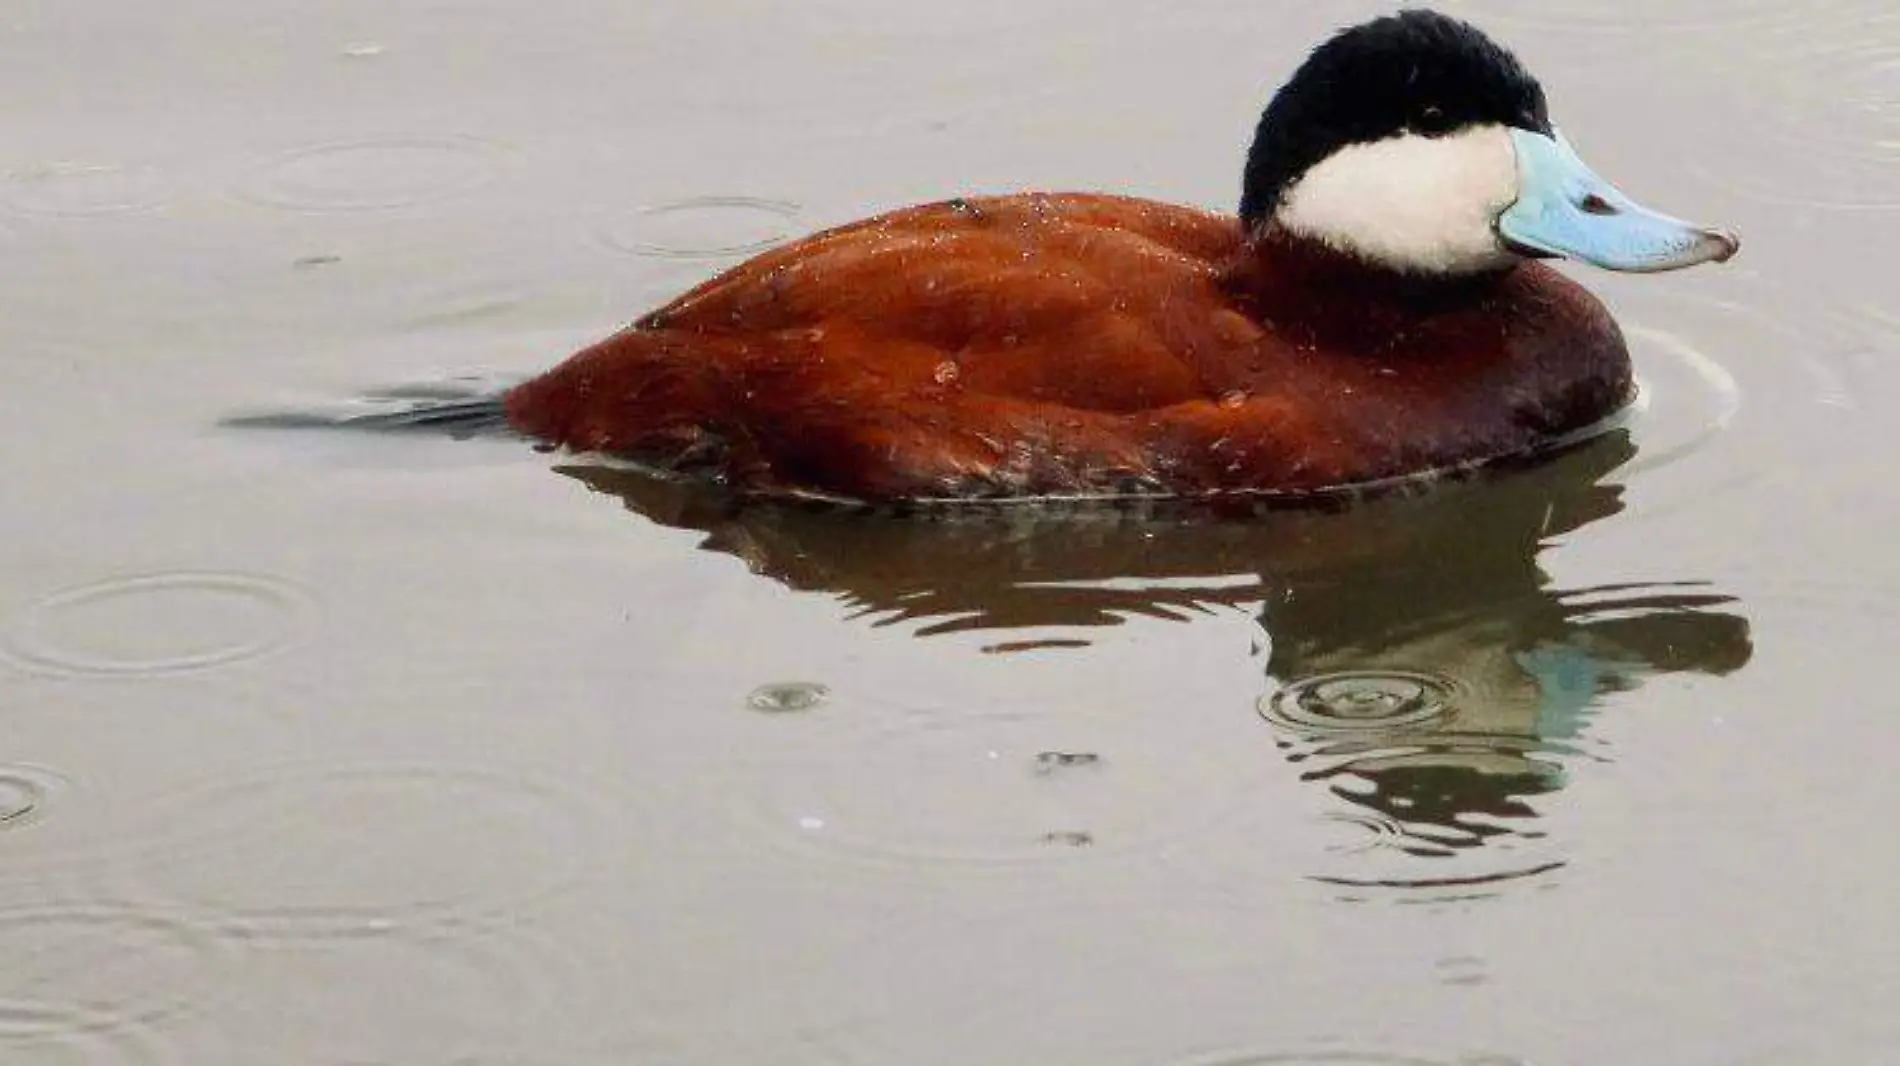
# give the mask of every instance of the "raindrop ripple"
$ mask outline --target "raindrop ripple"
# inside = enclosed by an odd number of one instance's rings
[[[515,151],[503,143],[469,137],[432,136],[379,138],[322,144],[292,150],[258,167],[235,191],[240,198],[261,206],[300,212],[357,212],[401,209],[462,195],[495,181]]]
[[[62,590],[41,598],[14,617],[6,629],[3,652],[17,664],[32,672],[117,677],[165,675],[223,666],[280,651],[305,635],[314,623],[316,604],[302,588],[277,577],[218,571],[174,571],[111,578]]]

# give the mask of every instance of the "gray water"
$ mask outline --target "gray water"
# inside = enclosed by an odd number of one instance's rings
[[[1325,31],[1383,8],[1355,3],[740,3],[13,0],[0,21],[0,711],[0,1063],[525,1066],[667,1063],[1397,1066],[1887,1064],[1900,1041],[1899,703],[1888,675],[1900,574],[1893,404],[1900,385],[1900,12],[1884,0],[1458,3],[1543,77],[1558,120],[1599,170],[1659,209],[1740,230],[1746,248],[1731,265],[1648,279],[1579,272],[1625,323],[1646,392],[1628,427],[1558,461],[1412,497],[1214,525],[1164,513],[1002,514],[905,520],[797,510],[745,510],[512,440],[225,429],[232,413],[527,376],[756,247],[888,207],[978,190],[1101,188],[1226,208],[1260,102]]]

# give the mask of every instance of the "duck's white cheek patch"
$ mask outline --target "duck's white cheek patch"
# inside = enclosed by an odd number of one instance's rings
[[[1288,230],[1388,267],[1419,273],[1469,273],[1505,265],[1514,258],[1493,229],[1496,218],[1517,199],[1518,177],[1515,152],[1509,132],[1503,126],[1485,125],[1434,138],[1408,134],[1344,148],[1312,167],[1290,190],[1274,218]]]

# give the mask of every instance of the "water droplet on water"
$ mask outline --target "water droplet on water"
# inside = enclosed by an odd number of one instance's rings
[[[772,775],[748,774],[721,793],[752,791],[766,842],[810,849],[820,856],[916,867],[920,863],[998,864],[1063,861],[1076,857],[1068,849],[1085,845],[1102,858],[1158,851],[1169,842],[1200,835],[1254,795],[1254,786],[1278,768],[1244,747],[1209,752],[1194,744],[1160,750],[1125,735],[1103,734],[1101,722],[1090,722],[1088,744],[1066,749],[1053,746],[1050,730],[1065,728],[1051,718],[960,709],[955,713],[874,712],[855,691],[850,714],[785,724],[785,756]],[[800,831],[801,818],[823,816],[823,832]],[[868,730],[840,744],[838,729]]]
[[[754,709],[774,713],[794,712],[808,710],[823,702],[828,696],[828,686],[812,682],[782,682],[762,685],[752,691],[747,698],[747,704]]]
[[[1047,776],[1062,768],[1099,764],[1102,759],[1097,753],[1089,752],[1042,751],[1036,756],[1036,772]]]
[[[1278,723],[1308,731],[1347,732],[1384,730],[1427,722],[1445,715],[1452,708],[1456,683],[1430,674],[1399,671],[1349,671],[1316,676],[1296,681],[1261,699],[1259,710],[1263,716]]]

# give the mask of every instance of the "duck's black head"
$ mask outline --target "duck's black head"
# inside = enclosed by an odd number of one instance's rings
[[[1251,234],[1282,233],[1339,250],[1377,268],[1422,275],[1458,275],[1507,268],[1523,257],[1561,255],[1617,270],[1658,271],[1731,256],[1739,245],[1731,235],[1692,227],[1639,206],[1584,165],[1551,122],[1542,88],[1510,52],[1467,23],[1430,11],[1410,10],[1345,29],[1316,48],[1263,112],[1246,165],[1240,215]]]
[[[1273,99],[1261,117],[1246,165],[1240,215],[1251,226],[1269,217],[1291,185],[1315,165],[1349,145],[1374,143],[1407,133],[1435,139],[1486,123],[1550,134],[1551,126],[1543,89],[1513,55],[1468,23],[1428,10],[1407,10],[1343,30],[1316,48]]]

